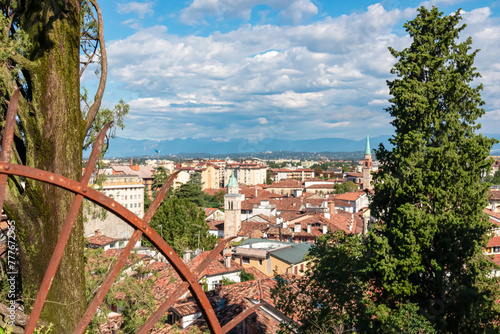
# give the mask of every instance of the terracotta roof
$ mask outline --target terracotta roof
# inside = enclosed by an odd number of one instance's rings
[[[324,183],[320,184],[317,184],[311,185],[305,188],[308,189],[335,189],[335,183],[328,184]]]
[[[218,210],[218,208],[203,208],[203,210],[205,213],[207,218],[212,214]]]
[[[492,200],[496,200],[500,201],[500,190],[489,190],[487,194],[487,198]]]
[[[208,225],[210,230],[224,231],[224,221],[216,220],[211,220],[213,221],[208,221],[207,224]]]
[[[270,291],[276,283],[272,278],[263,279],[244,282],[222,287],[217,290],[208,292],[207,296],[222,327],[225,325],[244,310],[253,306],[255,302],[263,302],[271,307],[272,311],[280,313],[274,309],[274,305]],[[257,333],[276,333],[279,329],[280,322],[266,312],[259,308],[254,314],[244,320],[229,332],[232,334],[238,333],[239,334],[247,333],[246,327],[249,326],[255,327]],[[170,310],[188,315],[196,313],[199,309],[193,298],[189,297],[176,303]],[[201,330],[206,329],[200,323],[205,321],[201,318],[195,323]]]
[[[253,238],[259,238],[263,236],[263,232],[267,229],[268,225],[268,223],[257,222],[247,221],[242,221],[241,224],[241,229],[239,233],[238,232],[238,236],[247,236]]]
[[[498,236],[490,238],[488,242],[487,247],[493,247],[500,246],[500,236]]]
[[[336,199],[339,199],[349,201],[355,201],[365,193],[363,192],[349,192],[335,196]]]
[[[229,272],[238,271],[244,268],[236,262],[231,259],[231,268],[226,268],[223,257],[220,253],[215,260],[211,261],[207,268],[203,271],[202,276],[211,276],[223,273]],[[201,253],[189,262],[188,268],[193,266],[196,267],[200,265],[206,258],[210,253],[210,251],[206,251]]]
[[[115,173],[130,175],[135,175],[140,177],[144,179],[149,179],[153,178],[154,170],[152,167],[148,166],[137,166],[137,165],[132,168],[129,166],[111,166],[111,167]],[[137,169],[139,170],[134,170]]]
[[[343,200],[336,198],[333,199],[333,204],[337,207],[354,207],[354,205],[347,202]]]
[[[500,223],[500,214],[499,212],[495,212],[489,209],[485,209],[487,208],[483,209],[483,212],[489,215],[490,217],[490,221],[494,221],[495,223],[495,224],[499,225]]]
[[[100,235],[102,236],[97,236],[93,235],[95,236],[90,236],[87,238],[90,244],[98,245],[100,246],[104,246],[112,243],[118,240],[107,236]]]
[[[500,254],[493,254],[489,255],[490,254],[486,255],[487,258],[498,265],[500,265]]]
[[[275,182],[270,185],[267,185],[266,189],[267,188],[302,188],[302,182],[297,180],[286,179],[286,180]]]
[[[346,177],[363,177],[363,173],[348,172]]]

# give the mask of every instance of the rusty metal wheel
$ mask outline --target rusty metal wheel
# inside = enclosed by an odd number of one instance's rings
[[[226,333],[254,311],[254,307],[243,312],[222,328],[206,295],[198,282],[204,270],[208,265],[223,249],[230,239],[223,240],[197,268],[192,272],[169,245],[156,231],[149,226],[149,222],[160,205],[178,172],[172,174],[160,190],[142,219],[112,199],[88,186],[89,181],[99,156],[106,132],[111,123],[107,124],[98,136],[80,182],[75,181],[53,173],[30,167],[9,163],[11,155],[19,90],[13,96],[7,112],[0,159],[0,208],[3,208],[6,192],[7,180],[9,175],[21,176],[44,182],[67,190],[75,194],[72,204],[69,210],[37,296],[24,332],[31,334],[35,329],[63,253],[84,197],[119,217],[135,229],[134,233],[125,247],[121,251],[116,262],[99,289],[73,333],[84,333],[94,314],[112,285],[140,237],[145,236],[167,260],[180,276],[183,282],[176,291],[169,296],[147,320],[137,333],[147,333],[178,299],[189,289],[194,297],[205,319],[211,333]]]

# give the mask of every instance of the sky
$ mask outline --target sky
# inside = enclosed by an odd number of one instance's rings
[[[500,133],[500,1],[433,0],[424,2],[403,0],[374,1],[294,0],[170,0],[130,1],[105,0],[99,3],[103,14],[108,62],[108,82],[102,105],[112,108],[121,98],[130,105],[130,112],[125,121],[125,129],[117,132],[119,137],[135,139],[168,140],[179,138],[202,138],[217,141],[239,138],[257,142],[276,138],[290,140],[328,138],[362,139],[369,133],[371,137],[394,134],[390,116],[385,110],[390,97],[386,82],[395,78],[389,73],[396,59],[387,51],[389,46],[401,50],[410,45],[410,39],[402,25],[414,18],[418,7],[435,5],[447,15],[462,8],[463,21],[467,26],[460,37],[472,36],[474,49],[481,49],[474,64],[483,76],[472,84],[482,83],[485,114],[481,120],[483,133]],[[95,74],[90,69],[82,76],[82,85],[92,91],[97,83]]]

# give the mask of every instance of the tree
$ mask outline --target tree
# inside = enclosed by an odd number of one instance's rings
[[[205,220],[205,213],[194,204],[187,199],[179,198],[174,195],[163,201],[151,221],[150,226],[158,232],[169,244],[176,252],[181,257],[186,247],[192,250],[198,248],[208,250],[213,249],[218,238],[208,233],[209,228]],[[148,244],[146,240],[145,244]]]
[[[82,167],[82,151],[89,133],[95,129],[94,122],[99,111],[106,81],[107,67],[101,12],[95,0],[40,1],[29,0],[25,1],[2,1],[0,22],[0,116],[3,120],[10,99],[18,88],[21,92],[13,150],[15,163],[46,170],[76,180],[80,180]],[[29,179],[25,180],[23,187],[18,177],[10,177],[8,185],[9,189],[4,208],[10,219],[16,221],[17,235],[19,241],[23,299],[26,313],[29,313],[52,254],[62,226],[74,195],[64,190]],[[79,214],[51,288],[41,317],[53,325],[53,333],[72,332],[86,307],[83,250],[83,222]],[[100,66],[99,86],[93,101],[83,113],[80,104],[80,77],[88,65],[97,61]],[[86,60],[80,63],[80,46],[84,56]]]
[[[342,230],[333,234],[329,234],[319,237],[316,243],[311,246],[308,257],[311,261],[303,277],[297,276],[291,277],[276,275],[277,284],[271,291],[276,307],[290,317],[298,317],[301,324],[298,328],[283,328],[285,332],[297,330],[302,333],[343,333],[350,330],[365,308],[362,302],[366,284],[362,272],[365,266],[362,240],[360,236],[346,235]]]
[[[359,186],[353,182],[352,181],[348,181],[348,182],[341,183],[339,184],[335,184],[334,189],[335,187],[335,193],[338,194],[342,194],[348,192],[356,192],[359,188]]]
[[[314,173],[315,177],[320,177],[322,175],[323,171],[322,167],[319,165],[317,165],[314,169]]]
[[[373,274],[374,285],[379,288],[375,303],[393,313],[401,305],[416,304],[438,332],[453,332],[483,333],[499,315],[494,312],[491,291],[487,284],[490,264],[482,252],[490,225],[482,211],[486,204],[487,184],[481,183],[481,172],[490,168],[489,153],[494,141],[475,133],[481,126],[475,122],[485,111],[481,107],[484,103],[480,95],[482,84],[472,88],[471,82],[480,76],[473,64],[477,51],[471,51],[472,38],[459,42],[459,34],[466,26],[459,24],[461,19],[460,10],[446,17],[434,7],[430,10],[421,7],[416,18],[404,25],[412,40],[411,46],[401,51],[389,49],[397,61],[391,72],[398,78],[387,82],[392,96],[387,112],[394,118],[395,134],[390,140],[394,148],[390,151],[381,144],[376,153],[382,167],[374,177],[374,195],[370,206],[372,215],[380,220],[380,226],[372,231],[367,245],[370,256],[369,267]]]

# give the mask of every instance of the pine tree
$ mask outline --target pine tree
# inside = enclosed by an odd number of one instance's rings
[[[490,224],[482,211],[486,204],[487,184],[481,183],[481,172],[491,165],[488,156],[494,141],[475,133],[481,127],[475,121],[486,112],[480,107],[485,104],[480,95],[482,85],[473,86],[473,80],[481,76],[473,65],[478,50],[471,51],[472,41],[470,37],[460,43],[459,34],[466,26],[461,21],[460,11],[445,17],[435,6],[431,10],[421,7],[416,18],[404,25],[412,40],[411,46],[401,51],[389,49],[397,61],[391,72],[398,78],[387,82],[392,96],[387,112],[394,118],[395,134],[390,141],[394,148],[390,151],[381,144],[377,152],[382,168],[374,177],[375,194],[370,207],[373,215],[381,221],[380,226],[372,230],[368,243],[370,266],[379,295],[375,299],[379,309],[394,310],[404,304],[416,304],[438,332],[484,332],[493,317],[490,291],[486,285],[489,263],[482,251]]]

